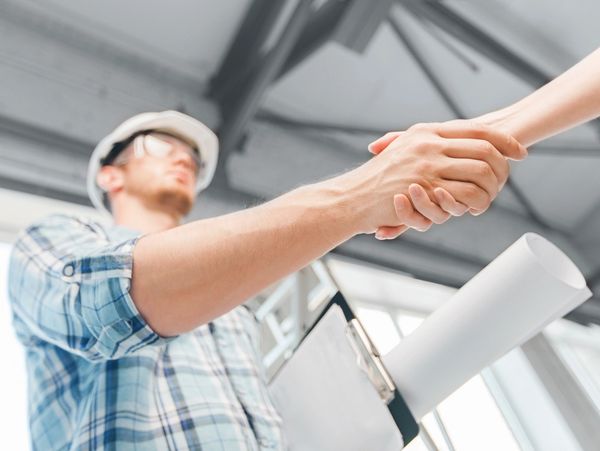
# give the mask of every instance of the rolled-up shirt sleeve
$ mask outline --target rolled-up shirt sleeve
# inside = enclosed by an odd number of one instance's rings
[[[10,258],[9,277],[9,296],[13,310],[18,335],[27,346],[27,340],[43,340],[91,360],[116,359],[149,345],[161,345],[173,338],[162,338],[151,329],[141,316],[130,295],[133,260],[133,250],[138,238],[133,238],[119,242],[111,242],[100,225],[73,217],[53,216],[31,226],[22,233],[15,244]]]

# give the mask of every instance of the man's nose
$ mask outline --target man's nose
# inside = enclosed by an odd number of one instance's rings
[[[182,164],[187,168],[194,172],[197,170],[194,160],[188,151],[181,149],[173,149],[171,157],[176,164]]]

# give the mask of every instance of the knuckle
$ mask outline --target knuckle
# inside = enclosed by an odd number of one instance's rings
[[[428,148],[427,147],[423,140],[415,140],[411,142],[410,146],[410,150],[415,153],[419,154],[426,150]]]
[[[464,186],[463,190],[465,195],[469,200],[471,203],[477,199],[481,194],[482,190],[476,185],[471,183],[469,183]]]
[[[496,154],[497,150],[495,146],[489,142],[487,141],[482,141],[482,142],[479,147],[478,151],[485,155]]]
[[[487,179],[488,178],[492,177],[495,175],[492,169],[487,163],[483,162],[480,162],[475,166],[474,171],[476,175]]]
[[[466,126],[470,129],[471,133],[476,137],[482,137],[486,135],[487,133],[487,128],[482,124],[478,122],[470,120],[468,120],[464,122],[466,122]]]
[[[418,131],[420,131],[428,129],[428,124],[426,123],[417,123],[412,126],[411,126],[409,130]]]
[[[428,142],[429,149],[430,148],[434,150],[443,151],[447,150],[450,146],[449,141],[446,139],[435,136],[433,137]]]
[[[442,140],[434,139],[426,138],[428,139],[421,139],[415,143],[415,150],[419,153],[437,153],[445,147]]]
[[[422,159],[417,165],[417,174],[421,176],[422,178],[426,179],[430,176],[435,173],[436,169],[436,168],[435,164],[431,161],[424,159]]]

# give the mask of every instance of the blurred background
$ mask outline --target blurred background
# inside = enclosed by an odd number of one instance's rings
[[[139,112],[178,109],[201,120],[218,132],[222,147],[217,175],[210,189],[202,194],[189,220],[217,215],[254,205],[300,185],[348,170],[368,159],[367,144],[388,130],[400,130],[420,122],[472,117],[508,105],[555,77],[600,45],[600,3],[594,0],[496,0],[478,1],[384,0],[212,0],[130,1],[0,0],[0,289],[4,298],[7,255],[18,231],[37,218],[56,211],[94,216],[84,187],[88,159],[96,143],[123,120]],[[539,232],[562,248],[580,267],[594,293],[600,289],[600,123],[595,121],[532,147],[528,160],[513,165],[509,183],[485,216],[457,218],[424,234],[411,231],[391,243],[360,236],[338,247],[324,260],[296,274],[252,301],[264,322],[266,364],[275,365],[295,343],[311,318],[306,299],[318,304],[335,290],[332,276],[352,302],[382,353],[388,350],[499,253],[526,231]],[[472,380],[425,419],[422,435],[410,447],[414,450],[599,450],[600,434],[600,297],[595,297]],[[25,380],[21,351],[12,333],[6,299],[0,303],[0,346],[5,356],[0,386],[2,441],[27,449]]]

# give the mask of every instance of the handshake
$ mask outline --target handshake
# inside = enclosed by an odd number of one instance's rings
[[[527,155],[527,149],[511,136],[497,129],[474,121],[457,120],[443,123],[418,124],[403,132],[390,132],[369,145],[369,149],[375,156],[365,164],[339,177],[344,181],[343,187],[359,197],[357,205],[362,205],[360,219],[363,233],[374,233],[377,239],[393,239],[410,228],[425,232],[433,223],[441,224],[453,216],[460,216],[468,212],[476,216],[486,211],[506,183],[510,169],[508,160],[523,160]]]

